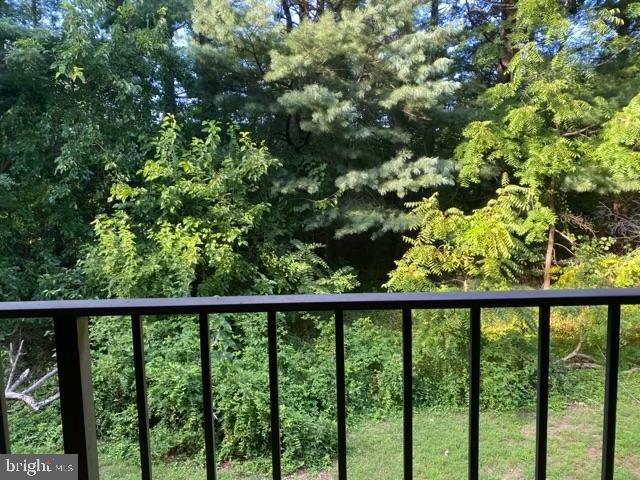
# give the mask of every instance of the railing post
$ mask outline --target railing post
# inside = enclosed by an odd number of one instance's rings
[[[536,455],[535,480],[546,480],[547,435],[548,431],[548,397],[549,375],[550,329],[550,307],[547,305],[540,305],[539,310],[538,340],[537,395],[536,418]]]
[[[281,457],[279,409],[278,376],[277,343],[277,336],[276,311],[269,311],[267,315],[268,317],[268,348],[269,370],[270,411],[271,421],[271,439],[272,461],[272,476],[273,480],[281,480]]]
[[[338,480],[347,480],[346,449],[346,399],[345,376],[345,361],[344,338],[344,317],[342,309],[335,312],[335,337],[336,359],[336,389],[337,411],[338,452]]]
[[[78,455],[78,470],[79,478],[86,480],[99,480],[96,431],[93,392],[91,378],[91,365],[89,345],[88,317],[58,316],[54,318],[54,325],[56,353],[60,394],[60,401],[64,446],[65,453]]]
[[[606,355],[605,386],[604,413],[602,463],[601,480],[612,480],[614,476],[614,461],[616,426],[617,394],[618,388],[619,351],[620,333],[620,318],[621,306],[618,304],[610,304],[608,308],[608,313]]]
[[[202,390],[203,400],[203,414],[205,441],[206,475],[207,480],[216,480],[216,452],[213,407],[211,376],[210,339],[209,315],[206,313],[201,313],[199,317],[199,331],[200,341],[201,363]]]
[[[479,476],[479,432],[480,366],[481,330],[481,310],[477,307],[472,307],[470,314],[470,343],[469,366],[470,377],[469,380],[469,418],[468,461],[468,480],[478,480]]]
[[[145,367],[143,321],[140,315],[136,314],[132,316],[132,333],[134,360],[134,372],[136,388],[136,403],[138,422],[139,444],[142,480],[152,480],[152,474],[151,452],[150,443],[149,420]]]
[[[404,480],[411,480],[413,477],[413,400],[412,377],[412,311],[409,307],[402,310],[402,338],[403,346],[402,350],[403,360],[403,446],[404,468],[403,476]]]
[[[2,363],[0,358],[0,454],[6,454],[10,453],[10,442],[7,413],[7,406],[5,396],[4,375],[4,371],[2,367]]]

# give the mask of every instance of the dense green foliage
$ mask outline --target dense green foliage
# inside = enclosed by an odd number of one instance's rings
[[[402,291],[538,288],[640,287],[640,2],[636,0],[341,0],[0,0],[0,300],[348,292],[357,288]],[[335,453],[335,357],[331,319],[300,313],[279,317],[283,457],[287,469],[328,464]],[[264,317],[212,316],[216,426],[221,460],[246,460],[260,470],[269,451],[269,410]],[[197,327],[193,318],[149,318],[145,323],[153,453],[163,459],[202,454]],[[346,321],[348,418],[387,415],[401,406],[401,341],[397,316],[360,312]],[[488,312],[483,318],[482,406],[494,410],[531,409],[535,398],[535,311]],[[414,328],[414,389],[417,408],[456,409],[467,406],[468,320],[464,312],[418,312]],[[130,333],[125,319],[107,318],[92,322],[93,372],[100,438],[105,450],[117,456],[135,456],[136,426]],[[551,385],[555,408],[574,401],[597,402],[595,377],[576,369],[601,365],[605,319],[600,309],[554,310]],[[23,449],[56,448],[61,437],[56,403],[35,414],[13,401],[11,411],[15,444]],[[0,325],[1,344],[27,339],[22,363],[36,374],[49,370],[54,352],[48,322],[18,321]],[[637,308],[625,310],[622,359],[624,369],[640,364],[640,318]],[[50,381],[38,395],[55,388]]]
[[[205,112],[239,115],[251,126],[266,132],[270,148],[284,162],[285,170],[276,183],[277,188],[292,196],[304,226],[311,228],[332,225],[338,236],[365,231],[397,231],[406,227],[401,200],[409,193],[452,183],[452,162],[437,157],[432,118],[450,116],[443,110],[460,84],[450,76],[453,59],[446,57],[446,47],[452,43],[457,29],[454,25],[432,28],[428,22],[415,20],[425,14],[425,5],[413,0],[388,0],[364,3],[358,8],[348,8],[346,4],[330,6],[323,12],[317,7],[284,3],[285,22],[274,20],[274,6],[267,2],[201,1],[196,2],[194,16],[195,28],[201,39],[196,50],[201,80],[198,91]],[[328,201],[333,208],[320,208]]]

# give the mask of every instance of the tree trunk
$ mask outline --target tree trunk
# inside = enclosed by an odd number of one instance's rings
[[[544,272],[543,282],[542,289],[549,289],[551,285],[551,269],[553,261],[554,254],[555,234],[555,225],[551,225],[549,229],[548,236],[547,251],[546,249]]]
[[[501,30],[500,37],[502,45],[502,50],[497,67],[497,83],[506,83],[510,81],[509,65],[515,53],[515,49],[511,43],[511,37],[513,30],[513,22],[516,10],[516,0],[500,0],[501,24]]]
[[[307,0],[300,0],[298,3],[300,22],[304,20],[310,20],[310,9]]]
[[[175,85],[175,80],[172,75],[173,74],[166,72],[162,81],[163,85],[163,109],[165,113],[175,114],[177,110],[176,96]]]
[[[165,58],[161,67],[162,71],[161,83],[162,85],[162,97],[163,109],[165,113],[170,113],[175,115],[177,111],[176,91],[175,84],[175,75],[173,61],[171,57],[173,36],[174,36],[174,31],[171,27],[168,29],[167,42],[168,50],[167,57]]]
[[[32,0],[31,2],[30,9],[30,13],[32,22],[34,27],[36,27],[39,25],[40,15],[39,16],[38,0]]]
[[[293,21],[289,3],[288,0],[282,0],[281,5],[282,5],[283,13],[286,23],[286,30],[287,32],[291,32],[293,28]]]
[[[549,289],[551,285],[551,268],[553,263],[556,231],[555,224],[553,224],[549,227],[548,238],[545,260],[542,289]],[[550,199],[549,206],[553,213],[556,214],[555,201],[555,193],[554,191],[555,183],[552,179],[550,187]]]
[[[431,5],[431,7],[430,22],[432,26],[437,26],[439,21],[439,0],[432,0]]]

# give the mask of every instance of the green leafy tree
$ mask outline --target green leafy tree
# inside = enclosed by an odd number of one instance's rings
[[[569,13],[558,4],[549,1],[543,15],[532,9],[530,2],[518,2],[513,14],[509,39],[513,55],[507,67],[504,82],[495,84],[484,93],[480,100],[483,111],[481,119],[470,123],[464,130],[465,141],[458,146],[456,153],[460,167],[460,180],[463,185],[478,184],[481,180],[496,179],[506,171],[523,186],[532,189],[543,204],[551,210],[557,219],[549,227],[544,262],[542,286],[547,289],[551,284],[557,245],[563,245],[556,239],[559,234],[565,242],[573,243],[572,229],[579,229],[580,210],[572,208],[571,201],[581,195],[605,195],[640,189],[637,174],[628,175],[637,168],[633,157],[620,155],[610,150],[612,125],[607,122],[616,110],[629,102],[629,92],[637,92],[638,83],[635,78],[621,78],[622,84],[617,92],[608,89],[609,71],[600,68],[590,55],[598,59],[620,52],[611,41],[621,20],[614,9],[587,11],[591,23],[585,26],[584,36],[595,42],[595,46],[588,46],[572,40],[575,24],[571,23]]]
[[[208,82],[202,84],[204,107],[212,112],[232,110],[235,115],[269,137],[270,147],[283,161],[279,189],[294,195],[294,208],[302,213],[306,228],[322,227],[331,224],[338,236],[366,231],[402,231],[409,225],[401,207],[406,196],[452,183],[452,164],[437,157],[439,137],[436,131],[446,130],[446,105],[460,84],[448,74],[452,63],[444,51],[456,34],[455,26],[435,27],[428,22],[425,6],[414,0],[328,3],[284,2],[277,6],[263,2],[232,2],[218,0],[196,2],[195,27],[202,40],[197,48],[200,68]],[[226,71],[217,81],[210,78],[218,72],[217,68]]]
[[[410,247],[391,273],[386,286],[394,290],[412,290],[423,291],[438,288],[486,289],[507,288],[517,282],[521,276],[534,270],[536,257],[534,250],[543,240],[548,227],[556,219],[549,208],[543,206],[530,189],[514,185],[505,185],[497,191],[497,197],[489,201],[486,205],[467,214],[456,208],[440,210],[436,195],[411,205],[417,237],[405,237]]]
[[[4,247],[0,252],[0,298],[27,299],[43,295],[43,281],[47,276],[64,275],[76,264],[81,247],[91,236],[90,220],[106,208],[109,186],[120,174],[125,176],[139,168],[149,139],[155,130],[158,90],[155,75],[158,57],[165,44],[160,29],[138,26],[137,11],[127,6],[121,7],[106,32],[102,23],[109,9],[106,2],[65,2],[58,12],[61,18],[60,26],[36,27],[10,19],[0,22],[0,39],[4,47],[0,53],[0,209],[0,241]]]
[[[185,141],[175,118],[169,115],[164,119],[160,133],[153,145],[153,158],[145,162],[138,180],[115,183],[111,189],[114,213],[99,216],[94,222],[96,241],[83,262],[83,268],[90,282],[89,291],[107,297],[213,295],[248,293],[289,293],[297,291],[342,291],[353,287],[353,276],[347,269],[330,274],[327,265],[313,253],[314,246],[269,233],[270,206],[264,183],[268,171],[278,167],[278,161],[269,155],[265,146],[252,142],[247,134],[231,126],[226,132],[226,139],[222,140],[220,127],[214,122],[204,122],[204,137]]]
[[[60,0],[3,0],[0,4],[0,14],[8,16],[24,25],[29,25],[33,27],[38,27],[44,24],[54,24],[58,22],[59,18],[59,14]]]
[[[594,156],[598,160],[608,166],[612,174],[612,189],[617,187],[620,191],[635,191],[640,180],[640,95],[635,95],[627,105],[613,115],[611,119],[604,123],[600,135],[596,138]]]

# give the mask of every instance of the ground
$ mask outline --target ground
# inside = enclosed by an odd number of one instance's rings
[[[548,480],[595,480],[599,478],[602,435],[602,405],[577,403],[551,411],[549,415]],[[481,479],[486,480],[516,480],[533,478],[535,439],[535,414],[531,412],[482,412],[480,430],[480,451]],[[467,439],[467,415],[462,412],[416,412],[414,416],[414,479],[459,480],[466,477]],[[350,480],[393,480],[402,478],[402,418],[398,415],[388,419],[362,421],[350,430],[348,437],[348,472]],[[636,389],[629,389],[625,378],[621,378],[619,397],[616,451],[616,480],[640,480],[640,398]],[[185,480],[205,479],[202,467],[191,463],[155,465],[155,479]],[[105,480],[138,480],[139,468],[119,462],[108,462],[101,467],[101,478]],[[320,472],[302,471],[284,478],[290,480],[327,480],[336,478],[335,468]],[[271,477],[241,475],[233,466],[226,464],[220,469],[219,480],[243,479],[250,480]]]

